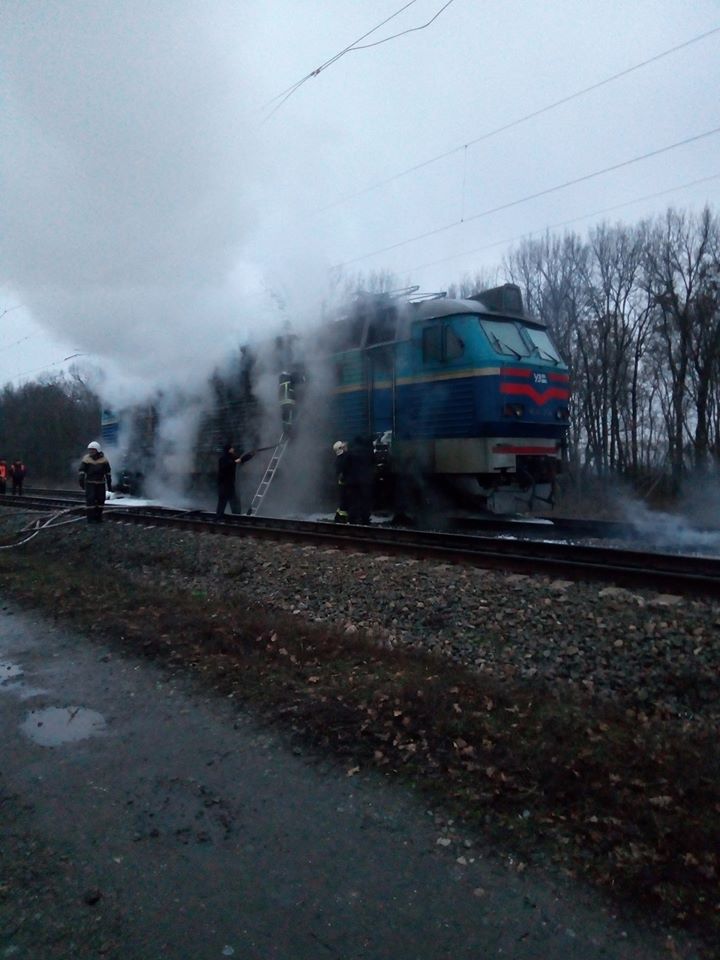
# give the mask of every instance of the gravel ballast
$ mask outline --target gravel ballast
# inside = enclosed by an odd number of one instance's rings
[[[488,571],[479,568],[261,540],[194,535],[178,531],[106,524],[101,530],[80,530],[82,540],[102,536],[113,565],[147,582],[179,586],[219,602],[240,594],[251,604],[288,613],[308,621],[328,622],[350,634],[362,631],[382,645],[434,652],[465,666],[507,679],[534,679],[576,687],[581,693],[622,701],[628,708],[680,719],[690,725],[720,720],[720,645],[717,640],[720,617],[720,603],[645,591],[632,592],[616,587]]]

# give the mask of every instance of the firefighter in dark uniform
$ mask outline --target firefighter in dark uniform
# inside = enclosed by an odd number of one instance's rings
[[[101,523],[106,494],[106,490],[112,490],[112,480],[110,463],[105,457],[98,442],[94,441],[88,445],[87,452],[81,462],[79,470],[79,482],[85,493],[87,519],[89,523]]]
[[[350,458],[347,444],[342,441],[336,441],[333,445],[333,451],[336,457],[335,465],[336,469],[336,476],[338,487],[338,506],[335,513],[334,523],[349,523],[348,498],[348,492],[346,476],[349,466]]]
[[[12,463],[9,469],[10,477],[12,481],[12,494],[22,496],[23,490],[23,485],[26,474],[26,468],[21,459],[18,459]]]
[[[371,520],[375,475],[375,463],[372,442],[369,438],[358,436],[352,441],[348,452],[349,462],[345,477],[347,486],[349,523],[369,524]]]
[[[226,444],[218,461],[217,479],[218,489],[218,499],[216,511],[216,519],[220,520],[224,515],[226,507],[229,503],[232,514],[239,514],[241,510],[240,500],[236,492],[236,470],[237,464],[244,464],[254,457],[254,451],[242,454],[238,456],[232,444]]]
[[[294,422],[296,417],[296,407],[302,393],[302,388],[305,382],[305,375],[301,366],[296,365],[289,371],[285,370],[279,374],[278,398],[281,409],[281,415],[283,431],[288,433]]]

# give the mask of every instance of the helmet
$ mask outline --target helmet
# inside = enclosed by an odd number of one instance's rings
[[[97,441],[93,441],[88,444],[88,449],[94,450],[99,452],[103,451],[100,445]]]
[[[345,443],[342,441],[336,441],[333,445],[333,450],[336,456],[338,456],[345,451]]]

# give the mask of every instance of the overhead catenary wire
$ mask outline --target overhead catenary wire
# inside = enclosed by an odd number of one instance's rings
[[[383,179],[368,185],[352,193],[345,195],[315,211],[319,214],[394,182],[401,178],[425,168],[468,148],[518,126],[643,68],[692,45],[720,33],[720,26],[707,31],[588,86],[583,88],[480,135],[466,142],[411,166]]]
[[[566,181],[514,200],[510,201],[451,222],[425,232],[364,254],[335,264],[334,269],[339,270],[354,263],[394,250],[414,242],[436,236],[451,229],[556,192],[662,154],[720,133],[720,126],[704,132],[608,166],[601,169]]]
[[[264,107],[269,107],[278,100],[293,92],[298,86],[314,76],[341,57],[356,45],[396,17],[418,1],[416,0],[410,0],[401,7],[401,8],[377,25],[327,60],[319,67],[312,71],[278,94],[266,103]]]
[[[511,244],[551,230],[559,229],[589,218],[603,215],[642,202],[655,199],[682,190],[691,188],[720,178],[720,173],[716,173],[709,176],[701,178],[663,190],[637,197],[630,200],[577,216],[560,222],[554,223],[504,239],[490,242],[481,246],[407,268],[407,272],[419,270],[471,256],[492,248]]]
[[[455,0],[449,0],[437,11],[433,17],[424,24],[401,31],[396,34],[373,43],[359,46],[360,42],[370,36],[413,5],[418,0],[409,0],[404,6],[320,65],[270,100],[265,105],[266,109],[275,103],[275,107],[266,115],[265,120],[270,119],[297,90],[310,79],[316,77],[323,71],[348,53],[357,50],[365,49],[385,43],[404,35],[424,29],[432,24],[440,15]]]
[[[80,352],[76,352],[64,358],[34,369],[29,371],[26,371],[11,378],[13,382],[25,376],[58,366],[68,361],[77,357],[85,356],[85,354]]]
[[[8,350],[34,337],[38,335],[37,333],[26,335],[15,341],[7,345],[3,346],[3,350]]]
[[[354,52],[371,48],[385,43],[405,35],[425,29],[433,23],[455,0],[448,0],[426,23],[410,28],[406,29],[388,37],[382,39],[368,44],[358,45],[353,45],[347,52]]]

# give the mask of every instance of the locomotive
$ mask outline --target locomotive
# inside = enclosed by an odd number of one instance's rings
[[[231,437],[239,448],[253,449],[282,434],[290,436],[284,467],[296,493],[300,479],[320,463],[328,469],[314,472],[309,485],[317,500],[334,486],[331,449],[333,441],[373,440],[376,457],[378,498],[387,506],[413,515],[421,504],[458,503],[504,513],[530,507],[536,499],[551,502],[555,479],[561,469],[569,420],[569,372],[545,326],[525,314],[520,288],[510,283],[463,299],[452,299],[443,294],[420,294],[415,287],[392,293],[358,294],[343,315],[302,333],[290,333],[241,349],[223,377],[216,373],[212,380],[214,407],[203,416],[194,454],[195,467],[185,487],[195,489],[222,442]],[[141,473],[151,473],[153,438],[158,433],[158,417],[133,412],[130,451],[142,454]],[[279,401],[267,395],[268,378],[279,385]],[[114,427],[110,413],[103,425],[110,432]],[[212,472],[204,476],[207,491],[212,483]],[[274,414],[267,407],[277,402]]]
[[[445,294],[420,295],[415,288],[393,294],[359,296],[351,313],[331,326],[330,335],[336,380],[331,396],[333,430],[340,438],[371,434],[392,475],[415,489],[430,479],[497,512],[510,512],[539,499],[551,502],[555,478],[561,469],[569,421],[569,372],[545,326],[525,314],[520,288],[510,283],[463,299],[448,299]]]

